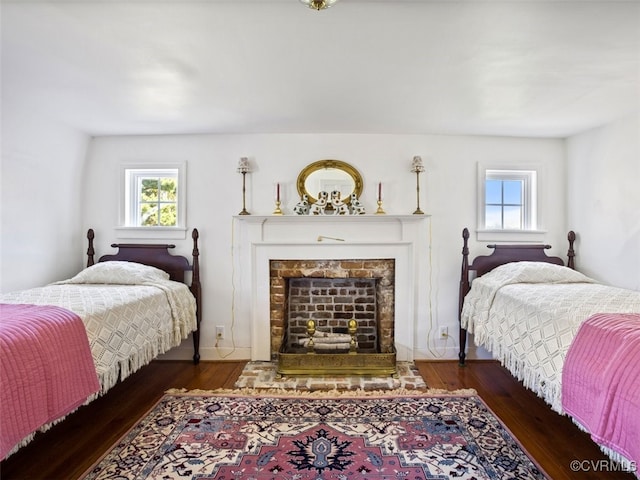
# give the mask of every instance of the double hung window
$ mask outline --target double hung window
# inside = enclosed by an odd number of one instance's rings
[[[137,232],[133,237],[151,238],[155,237],[166,238],[180,238],[186,230],[185,213],[185,164],[177,165],[125,165],[122,169],[123,195],[122,221],[120,230],[128,231],[127,235],[131,236],[133,232]],[[184,232],[177,237],[173,236],[177,232]]]
[[[478,172],[478,233],[479,239],[487,240],[511,238],[518,239],[519,234],[522,239],[530,239],[532,235],[539,233],[538,189],[539,173],[539,168],[494,168],[484,165],[479,165]]]
[[[161,227],[172,227],[178,225],[178,170],[173,168],[165,168],[161,169],[127,169],[125,174],[128,187],[128,207],[126,225],[134,227],[145,227],[150,226]]]
[[[484,198],[485,220],[485,229],[502,230],[526,230],[531,229],[534,218],[535,209],[531,208],[533,201],[531,189],[535,186],[535,172],[525,171],[487,170],[485,177],[485,194]]]

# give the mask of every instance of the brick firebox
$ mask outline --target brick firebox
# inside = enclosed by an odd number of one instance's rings
[[[343,332],[349,319],[354,318],[358,323],[358,342],[365,350],[386,353],[394,351],[395,259],[358,259],[354,260],[270,260],[270,312],[271,358],[275,359],[282,345],[285,332],[289,329],[289,336],[296,338],[303,334],[307,319],[316,319],[319,327],[336,332]],[[289,291],[295,291],[296,297],[292,304],[293,308],[289,307]]]

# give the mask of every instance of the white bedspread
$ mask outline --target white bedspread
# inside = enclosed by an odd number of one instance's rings
[[[42,305],[55,305],[73,311],[83,319],[87,332],[93,357],[103,393],[116,384],[119,378],[123,379],[165,351],[180,344],[197,327],[195,299],[185,284],[168,280],[155,279],[142,285],[118,285],[108,284],[62,283],[1,295],[1,303],[18,303]]]
[[[566,267],[536,262],[517,262],[501,266],[473,281],[471,290],[465,298],[461,319],[462,327],[473,333],[475,343],[486,348],[527,387],[543,398],[556,411],[562,413],[561,390],[562,367],[568,349],[581,323],[594,313],[640,313],[640,292],[602,285],[587,277]]]

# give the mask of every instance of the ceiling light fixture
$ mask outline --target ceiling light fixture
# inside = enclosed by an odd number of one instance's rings
[[[322,10],[330,7],[339,0],[300,0],[303,4],[314,10]]]

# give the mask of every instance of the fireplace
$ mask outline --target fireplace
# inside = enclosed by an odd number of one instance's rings
[[[377,297],[376,293],[378,281],[374,279],[348,278],[310,278],[304,277],[287,279],[285,307],[285,337],[288,341],[283,346],[285,351],[293,353],[302,353],[309,349],[309,325],[313,328],[318,335],[323,335],[326,340],[324,345],[316,345],[319,353],[345,352],[350,350],[350,338],[345,337],[355,325],[355,344],[360,352],[374,353],[381,350],[379,346]],[[345,338],[349,338],[345,345]]]
[[[393,350],[399,361],[413,361],[416,338],[426,335],[427,323],[419,320],[428,310],[428,296],[420,293],[427,291],[428,251],[427,216],[409,215],[315,216],[250,216],[234,216],[234,282],[235,290],[234,301],[235,315],[239,322],[246,322],[239,331],[239,343],[247,337],[247,354],[252,360],[274,361],[285,344],[286,324],[285,292],[293,288],[298,288],[296,279],[315,281],[327,278],[350,279],[366,278],[374,283],[377,292],[375,313],[377,338],[372,341],[384,355],[384,350]],[[368,348],[363,332],[357,343]],[[378,290],[386,287],[393,283],[392,290]],[[368,269],[373,273],[362,273]]]
[[[356,335],[359,352],[374,353],[392,353],[394,343],[395,259],[354,259],[318,260],[302,259],[297,260],[270,260],[270,291],[271,355],[274,360],[279,352],[302,353],[306,351],[301,341],[308,338],[307,326],[309,320],[314,321],[317,331],[333,334],[347,334],[349,320],[355,320],[357,325]]]

